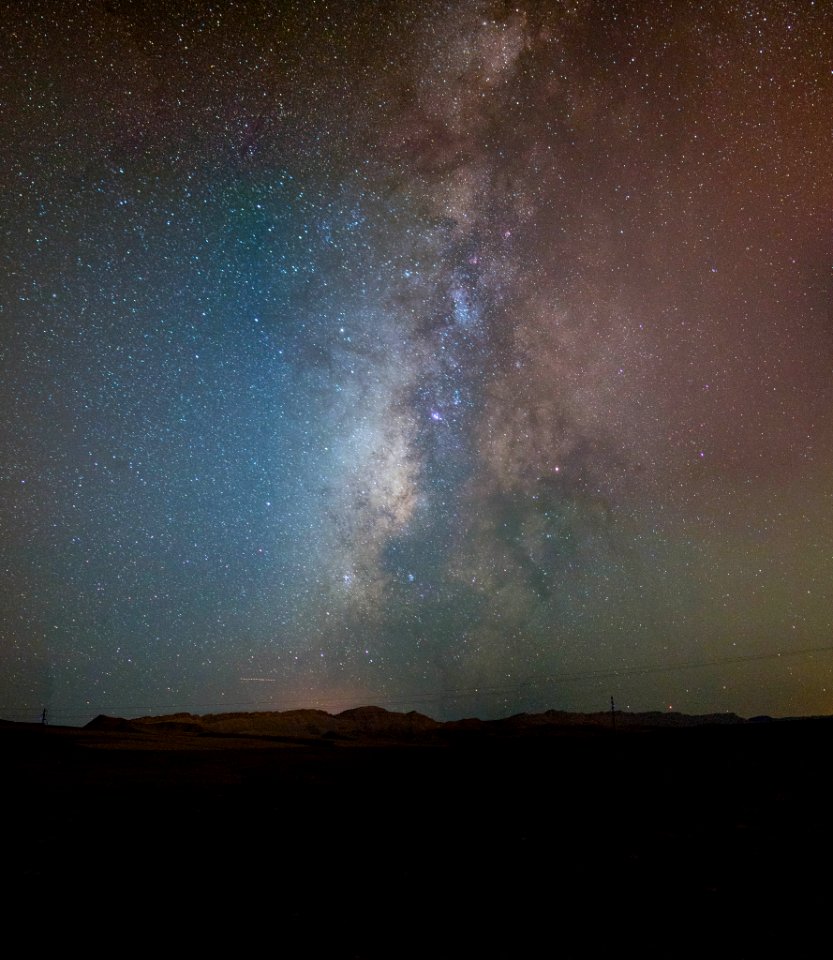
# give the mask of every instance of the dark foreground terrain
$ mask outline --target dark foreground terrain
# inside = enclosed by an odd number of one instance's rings
[[[557,714],[505,724],[446,724],[370,710],[329,726],[315,711],[297,711],[290,721],[270,725],[267,714],[222,719],[183,717],[128,722],[101,718],[83,729],[0,723],[6,801],[4,863],[10,901],[35,910],[34,946],[51,933],[56,911],[70,907],[75,926],[60,928],[70,943],[82,930],[91,943],[113,924],[112,955],[152,930],[167,946],[161,956],[200,939],[231,938],[237,954],[260,952],[266,935],[270,953],[289,956],[506,956],[605,956],[616,947],[645,956],[759,956],[758,944],[787,930],[794,947],[813,929],[829,929],[832,807],[830,751],[833,719],[669,724],[621,718],[614,733],[601,717],[574,723]]]

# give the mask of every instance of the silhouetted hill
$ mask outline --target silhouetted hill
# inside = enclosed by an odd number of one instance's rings
[[[85,725],[85,729],[104,732],[135,732],[137,727],[132,721],[122,718],[116,717],[112,717],[102,714],[100,714]]]
[[[378,740],[391,742],[469,737],[518,737],[555,735],[567,732],[601,733],[610,731],[614,725],[610,712],[583,714],[551,710],[536,714],[523,713],[496,720],[465,719],[441,722],[415,711],[404,713],[392,711],[376,706],[361,706],[334,715],[315,708],[269,712],[244,712],[198,715],[183,713],[126,720],[99,716],[87,725],[87,729],[106,730],[173,732],[220,736],[310,739]],[[736,725],[750,722],[734,714],[689,715],[658,711],[645,713],[616,712],[615,729],[637,731],[654,729]]]

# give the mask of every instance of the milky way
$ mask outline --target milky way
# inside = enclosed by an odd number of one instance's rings
[[[157,4],[151,2],[10,3],[2,49],[2,273],[0,705],[4,716],[81,722],[98,712],[129,714],[374,704],[446,717],[546,709],[662,709],[790,714],[833,710],[833,14],[826,3],[549,2]]]

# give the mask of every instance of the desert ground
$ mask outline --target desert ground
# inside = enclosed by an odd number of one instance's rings
[[[613,945],[641,944],[645,956],[702,955],[699,938],[726,930],[711,956],[752,956],[749,935],[781,917],[802,929],[826,914],[830,895],[832,718],[743,721],[734,717],[676,718],[655,715],[610,717],[546,714],[503,721],[440,724],[423,717],[366,708],[333,717],[318,711],[123,720],[101,717],[84,728],[0,723],[6,782],[6,872],[19,899],[43,904],[90,896],[97,905],[113,897],[129,911],[170,910],[182,920],[183,904],[198,903],[201,928],[214,916],[243,925],[279,923],[294,945],[288,956],[597,956]],[[646,948],[661,923],[677,933],[666,952]]]

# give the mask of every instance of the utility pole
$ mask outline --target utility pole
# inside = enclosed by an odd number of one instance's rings
[[[614,699],[612,695],[610,698],[611,720],[611,726],[613,731],[615,732],[616,725],[615,712],[615,708]]]

